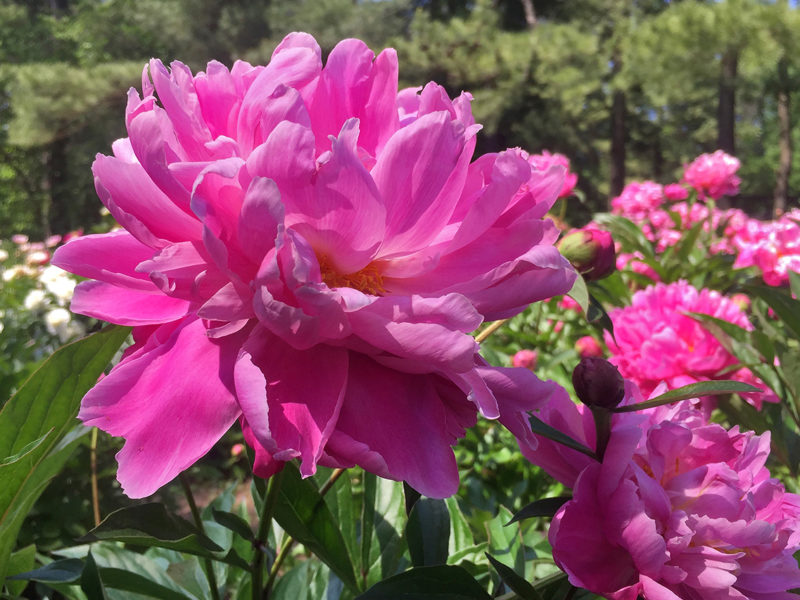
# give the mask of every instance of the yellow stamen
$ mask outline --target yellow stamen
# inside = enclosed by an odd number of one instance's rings
[[[375,263],[371,263],[362,269],[354,273],[342,274],[336,271],[331,264],[327,256],[324,255],[319,258],[320,269],[323,282],[331,288],[349,287],[360,291],[366,294],[379,296],[386,293],[383,283],[383,277]]]

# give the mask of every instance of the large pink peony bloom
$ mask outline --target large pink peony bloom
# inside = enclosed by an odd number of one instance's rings
[[[650,181],[639,182],[635,181],[626,185],[621,194],[611,200],[612,212],[639,223],[646,219],[651,212],[663,205],[665,198],[663,188],[660,184]]]
[[[718,199],[726,195],[737,195],[741,181],[736,174],[740,166],[740,160],[720,150],[710,154],[703,154],[697,157],[692,163],[685,167],[683,181],[697,191],[699,199],[703,200],[707,197]]]
[[[630,414],[616,416],[630,422],[628,427],[618,424],[613,432],[602,464],[591,460],[575,478],[573,498],[554,516],[549,535],[555,561],[567,572],[571,583],[613,600],[674,600],[689,599],[728,600],[774,600],[795,598],[787,591],[800,585],[800,570],[792,554],[800,547],[800,497],[785,492],[781,482],[771,478],[765,464],[769,451],[769,434],[740,433],[736,427],[729,431],[717,424],[707,424],[687,402],[677,406],[648,411],[650,416]]]
[[[54,263],[91,280],[78,286],[72,307],[77,312],[134,328],[134,341],[121,362],[84,398],[79,418],[127,441],[119,454],[119,479],[130,497],[147,496],[203,456],[237,419],[256,454],[256,473],[267,477],[295,457],[306,477],[318,466],[362,466],[382,476],[404,480],[428,496],[445,497],[457,490],[458,474],[451,446],[480,413],[499,419],[523,439],[530,437],[524,412],[542,401],[550,389],[526,370],[485,368],[470,333],[485,319],[507,318],[532,302],[568,291],[575,275],[553,246],[558,231],[542,218],[561,190],[564,169],[535,170],[515,151],[486,155],[471,163],[476,131],[467,93],[452,101],[438,84],[398,92],[396,52],[387,49],[376,58],[362,42],[348,39],[337,45],[322,68],[320,47],[308,34],[291,34],[280,44],[265,68],[237,62],[230,71],[216,61],[195,76],[182,64],[151,61],[139,93],[130,91],[126,119],[129,137],[113,144],[114,157],[98,155],[93,167],[97,193],[124,230],[77,239],[58,251]]]
[[[772,286],[788,285],[790,272],[800,273],[800,227],[794,220],[785,218],[777,221],[763,222],[752,219],[743,227],[737,230],[731,241],[740,251],[734,264],[736,268],[754,266],[760,270],[765,283]]]
[[[634,294],[631,306],[613,310],[609,314],[614,325],[615,339],[607,333],[605,339],[611,354],[609,360],[618,367],[623,376],[634,381],[647,397],[662,380],[671,389],[701,381],[717,379],[733,379],[764,387],[746,367],[729,372],[738,362],[706,328],[685,313],[706,314],[750,330],[752,326],[738,305],[718,292],[706,289],[699,291],[683,280],[669,285],[658,283]],[[772,393],[745,395],[758,408],[763,401],[778,402],[777,397]]]

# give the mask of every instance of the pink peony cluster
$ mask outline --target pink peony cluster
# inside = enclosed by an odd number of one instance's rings
[[[697,157],[692,163],[685,167],[683,181],[696,190],[699,199],[704,201],[707,197],[718,199],[726,195],[737,195],[741,181],[736,174],[740,166],[740,161],[733,156],[727,154],[720,149],[711,154],[703,154]]]
[[[565,156],[558,153],[551,153],[544,149],[541,154],[534,154],[529,156],[528,160],[534,168],[541,171],[545,171],[549,170],[551,166],[556,165],[564,167],[565,173],[563,185],[558,195],[559,199],[571,196],[575,187],[576,187],[578,178],[576,174],[570,171],[570,160]]]
[[[651,212],[661,206],[665,200],[663,188],[660,184],[650,181],[639,182],[635,181],[626,185],[621,194],[611,200],[612,212],[625,217],[637,223],[646,219]]]
[[[255,454],[255,473],[267,477],[296,457],[305,477],[319,465],[342,467],[357,464],[381,476],[405,481],[427,496],[446,497],[457,491],[458,471],[451,447],[480,414],[498,419],[523,440],[532,440],[525,412],[545,401],[552,388],[524,369],[489,369],[470,334],[483,320],[512,316],[532,302],[569,291],[576,274],[553,246],[559,232],[544,216],[563,188],[563,167],[537,169],[514,150],[472,158],[476,131],[467,93],[452,101],[440,85],[397,91],[397,55],[389,48],[376,57],[361,40],[344,40],[332,50],[323,68],[320,48],[311,36],[295,32],[279,43],[267,67],[238,62],[230,70],[215,61],[197,75],[177,61],[169,69],[154,59],[143,75],[142,94],[129,91],[126,121],[129,137],[113,143],[113,156],[98,155],[93,167],[97,194],[124,230],[78,238],[57,251],[53,263],[90,280],[77,286],[73,311],[133,328],[133,342],[120,363],[84,397],[79,418],[125,440],[117,475],[129,497],[146,497],[195,462],[238,420]]]
[[[739,250],[734,267],[739,268],[754,266],[759,269],[765,282],[772,286],[788,285],[790,272],[800,273],[800,226],[792,219],[784,218],[777,221],[763,222],[752,219],[733,236],[732,242]]]
[[[699,291],[684,280],[667,285],[660,283],[634,293],[631,306],[612,310],[609,315],[614,325],[615,337],[607,333],[605,339],[611,355],[610,359],[619,369],[623,376],[635,382],[645,395],[649,395],[659,383],[664,382],[672,389],[700,381],[719,379],[732,379],[764,387],[746,367],[729,371],[738,364],[738,360],[724,348],[717,338],[687,313],[706,314],[749,330],[753,327],[738,305],[718,292],[706,289]],[[772,392],[762,394],[744,394],[758,408],[762,401],[777,402],[778,398]]]
[[[578,471],[566,453],[579,453],[543,446],[541,450],[552,450],[553,454],[541,457],[548,470],[574,489],[573,496],[555,515],[549,533],[555,561],[567,572],[571,583],[613,600],[733,599],[773,600],[794,598],[788,591],[800,585],[800,570],[793,554],[800,546],[800,497],[787,493],[779,481],[771,477],[765,465],[770,445],[769,432],[759,436],[705,422],[698,411],[686,403],[648,411],[647,415],[630,413],[615,416],[611,435],[602,464],[580,454]],[[562,398],[560,425],[571,424],[573,438],[594,447],[590,411]],[[552,425],[554,411],[544,417]],[[628,394],[628,402],[638,395]]]

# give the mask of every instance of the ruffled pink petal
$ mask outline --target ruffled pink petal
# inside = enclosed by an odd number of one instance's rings
[[[305,477],[313,474],[326,442],[336,424],[343,399],[348,375],[348,353],[345,349],[321,345],[299,352],[262,329],[256,328],[242,350],[235,366],[235,379],[238,402],[256,440],[277,460],[286,461],[297,457],[301,459],[301,472]],[[310,368],[314,375],[309,377]]]
[[[79,416],[88,426],[96,426],[112,435],[125,437],[125,445],[117,455],[119,465],[118,478],[128,496],[138,498],[150,495],[206,453],[239,416],[240,411],[232,391],[232,367],[239,340],[227,340],[222,343],[212,342],[205,334],[205,330],[200,320],[186,320],[162,343],[152,344],[148,350],[119,364],[85,396]],[[197,376],[177,376],[192,373]]]
[[[378,298],[368,305],[347,314],[353,334],[370,345],[400,357],[421,361],[430,365],[431,369],[450,369],[460,372],[467,371],[472,368],[477,345],[472,337],[466,334],[477,328],[482,319],[464,297],[456,293],[434,298],[425,298],[418,296],[389,296]]]
[[[166,323],[186,316],[190,309],[190,303],[184,300],[163,295],[153,286],[152,293],[124,288],[100,281],[85,281],[76,286],[70,307],[73,312],[125,326],[135,326]]]
[[[381,366],[361,354],[350,353],[350,374],[346,394],[336,429],[330,437],[326,451],[333,459],[343,464],[357,464],[383,477],[406,481],[415,489],[429,497],[444,498],[454,494],[458,487],[458,469],[451,446],[456,440],[453,429],[456,419],[448,416],[449,402],[444,402],[437,386],[445,384],[444,380],[434,375],[415,375],[399,373]]]
[[[315,178],[312,194],[297,194],[286,198],[287,211],[286,225],[294,228],[313,246],[318,255],[326,257],[331,267],[341,274],[355,273],[365,267],[375,254],[384,237],[386,211],[382,205],[380,195],[370,175],[362,165],[357,155],[358,121],[350,118],[344,125],[338,138],[328,144],[333,148],[329,160],[320,166]]]
[[[127,163],[112,157],[98,155],[92,167],[95,178],[95,184],[98,194],[113,216],[127,229],[136,235],[135,227],[127,227],[131,217],[145,226],[148,232],[157,239],[176,242],[201,238],[201,226],[199,222],[180,208],[165,194],[154,185],[152,180],[139,164]],[[139,238],[146,245],[156,247],[152,240]]]
[[[154,284],[145,274],[137,272],[137,267],[141,262],[149,260],[156,250],[143,244],[126,231],[113,231],[109,233],[90,235],[78,237],[57,249],[52,258],[51,263],[65,270],[80,276],[142,291],[154,291]]]

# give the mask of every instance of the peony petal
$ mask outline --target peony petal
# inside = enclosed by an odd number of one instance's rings
[[[184,300],[164,295],[153,287],[152,293],[124,288],[100,281],[85,281],[76,286],[70,307],[73,312],[121,325],[134,326],[166,323],[186,316],[190,309],[190,303]]]
[[[237,345],[242,341],[229,338],[221,344],[208,339],[200,320],[186,320],[161,343],[151,342],[159,337],[152,335],[146,351],[119,364],[88,393],[83,401],[79,416],[88,426],[96,426],[113,435],[125,437],[125,445],[117,455],[119,465],[118,478],[128,496],[135,498],[148,496],[204,455],[238,418],[240,411],[232,392],[233,362]],[[177,376],[191,373],[197,376]]]
[[[414,375],[399,373],[381,366],[363,355],[350,353],[350,374],[346,394],[337,426],[327,445],[326,452],[342,464],[357,464],[383,477],[405,481],[420,493],[432,498],[444,498],[456,493],[458,486],[458,469],[451,446],[456,442],[455,432],[463,435],[463,431],[453,431],[453,425],[459,421],[455,416],[449,416],[450,402],[444,400],[437,386],[448,385],[440,377],[433,375]]]
[[[348,353],[344,349],[321,345],[299,352],[262,329],[256,328],[242,350],[235,366],[235,379],[238,402],[256,440],[277,460],[286,461],[297,457],[301,459],[300,471],[305,477],[313,474],[326,442],[335,426],[343,400],[348,374]],[[313,370],[314,376],[309,378],[309,369]]]
[[[51,263],[59,267],[82,277],[95,279],[120,286],[143,291],[154,291],[154,286],[146,274],[137,272],[137,267],[141,262],[149,260],[156,251],[152,248],[143,244],[126,231],[114,231],[104,234],[97,234],[78,237],[57,249],[53,256]]]

